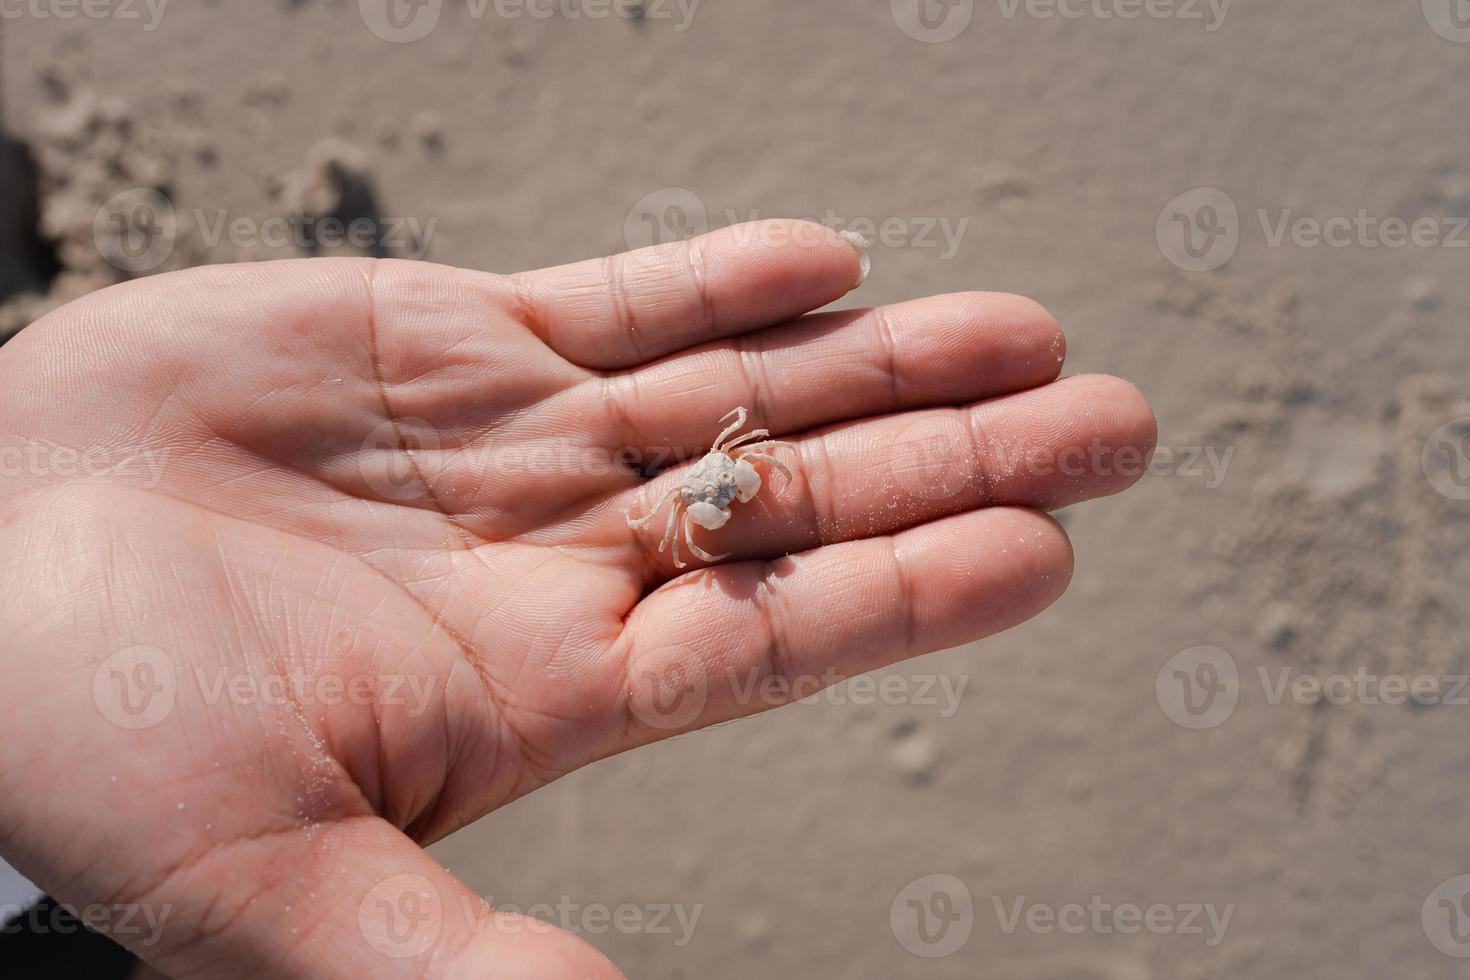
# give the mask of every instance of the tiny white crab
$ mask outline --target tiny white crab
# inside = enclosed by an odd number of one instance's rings
[[[679,540],[681,531],[690,551],[704,562],[717,562],[731,556],[709,554],[694,544],[690,522],[712,531],[721,528],[730,519],[732,502],[748,502],[758,494],[763,480],[751,461],[762,462],[781,472],[789,483],[793,477],[790,470],[767,451],[778,447],[796,449],[791,443],[771,439],[767,429],[756,429],[742,436],[734,436],[746,423],[749,414],[744,407],[738,407],[721,418],[720,423],[735,418],[718,436],[712,449],[690,471],[681,484],[666,493],[650,513],[640,519],[627,516],[629,527],[638,529],[648,526],[669,501],[673,499],[664,536],[658,548],[660,554],[671,545],[675,568],[687,568],[680,556]]]

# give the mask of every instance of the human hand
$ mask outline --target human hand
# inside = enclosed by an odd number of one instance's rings
[[[939,296],[872,311],[803,315],[845,295],[859,278],[859,252],[819,225],[770,221],[607,260],[506,277],[409,262],[323,259],[198,269],[115,286],[54,312],[0,350],[0,546],[10,587],[1,600],[0,849],[25,874],[62,901],[168,910],[159,934],[115,936],[173,977],[617,976],[581,939],[489,910],[420,847],[599,757],[769,707],[741,693],[749,676],[832,680],[991,634],[1034,616],[1065,589],[1073,560],[1064,532],[1039,511],[1124,489],[1142,468],[1105,465],[1122,451],[1145,459],[1156,435],[1148,405],[1130,385],[1107,377],[1058,380],[1063,343],[1056,323],[1031,301],[988,293]],[[794,446],[789,486],[778,477],[700,543],[731,558],[681,573],[657,547],[664,527],[628,527],[680,478],[677,467],[649,481],[620,461],[631,447],[643,467],[700,458],[735,405]]]

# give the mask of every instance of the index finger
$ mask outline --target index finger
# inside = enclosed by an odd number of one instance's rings
[[[635,366],[693,345],[785,322],[840,298],[861,283],[866,271],[865,242],[810,221],[768,220],[737,225],[693,239],[512,276],[520,319],[555,351],[573,363],[596,370]]]

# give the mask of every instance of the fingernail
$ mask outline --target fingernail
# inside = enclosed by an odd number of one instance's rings
[[[860,270],[858,279],[853,288],[861,286],[869,276],[871,269],[871,258],[868,253],[871,243],[867,238],[856,232],[845,230],[838,233],[846,241],[858,252],[860,259]]]

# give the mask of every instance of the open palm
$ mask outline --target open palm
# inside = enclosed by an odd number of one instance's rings
[[[8,723],[0,751],[0,845],[12,863],[63,901],[141,906],[168,919],[157,934],[112,933],[174,976],[616,976],[581,940],[487,909],[419,847],[584,764],[631,747],[772,706],[784,695],[1014,626],[1058,597],[1072,570],[1066,536],[1041,510],[1120,490],[1135,478],[1154,440],[1154,420],[1134,388],[1108,377],[1058,380],[1063,346],[1057,324],[1033,302],[989,293],[943,296],[876,310],[804,315],[846,294],[859,278],[859,252],[820,226],[780,222],[741,226],[686,243],[541,272],[502,276],[406,262],[325,259],[196,270],[111,288],[58,311],[0,350],[0,548],[11,585],[0,601],[0,697]],[[658,547],[664,525],[630,528],[707,448],[735,406],[796,448],[782,456],[794,479],[775,477],[718,532],[695,530],[698,544],[730,558],[680,572]]]

